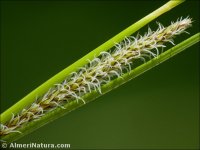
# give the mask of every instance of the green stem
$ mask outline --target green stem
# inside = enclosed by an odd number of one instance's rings
[[[97,57],[100,53],[100,52],[109,50],[111,48],[117,43],[121,41],[127,36],[129,36],[159,16],[173,8],[178,5],[182,3],[185,0],[171,0],[164,5],[159,8],[145,17],[129,27],[118,34],[109,40],[92,51],[88,54],[83,57],[79,60],[74,63],[51,78],[34,90],[15,104],[11,107],[1,114],[1,123],[5,123],[12,118],[12,113],[16,114],[20,112],[22,109],[27,107],[31,105],[35,100],[36,96],[41,96],[45,93],[52,87],[56,84],[62,82],[71,72],[76,71],[76,69],[86,64],[88,59],[91,60],[96,55]]]
[[[85,101],[87,103],[106,93],[123,84],[140,75],[146,71],[156,66],[170,58],[181,52],[191,46],[200,41],[200,33],[198,33],[177,45],[166,51],[158,56],[159,57],[154,58],[146,63],[145,63],[134,69],[130,72],[123,75],[122,78],[117,78],[113,80],[107,84],[103,86],[102,87],[102,94],[96,91],[91,92],[93,93],[86,94],[83,98]],[[11,142],[23,136],[52,121],[62,116],[83,105],[85,104],[81,103],[77,103],[77,101],[73,101],[69,103],[67,103],[64,107],[67,109],[58,108],[46,114],[46,115],[35,121],[28,123],[24,125],[19,129],[23,134],[15,133],[9,134],[2,139],[8,142]]]

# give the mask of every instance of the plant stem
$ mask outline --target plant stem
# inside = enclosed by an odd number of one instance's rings
[[[109,50],[111,48],[117,43],[121,41],[127,36],[129,36],[150,22],[159,16],[173,8],[182,3],[185,0],[171,0],[156,10],[137,22],[121,32],[109,40],[92,51],[88,54],[83,57],[79,60],[74,63],[51,78],[34,90],[15,104],[11,107],[1,114],[1,123],[5,123],[12,118],[12,113],[15,114],[19,113],[22,109],[27,107],[31,105],[35,100],[37,96],[41,96],[45,93],[53,86],[58,83],[62,82],[71,72],[76,71],[76,69],[86,64],[88,59],[90,60],[96,55],[97,57],[100,53],[100,52]]]
[[[179,44],[166,51],[158,56],[159,57],[154,58],[146,63],[143,64],[129,72],[123,75],[122,78],[117,78],[113,80],[107,84],[102,86],[102,94],[96,91],[91,92],[93,93],[86,94],[83,98],[85,101],[87,103],[108,92],[121,85],[138,76],[150,69],[156,66],[170,58],[181,52],[191,46],[200,41],[200,33],[197,33]],[[85,104],[81,103],[77,103],[77,101],[73,101],[69,103],[67,103],[64,107],[67,109],[58,108],[48,113],[44,116],[39,119],[24,125],[18,130],[24,134],[15,133],[9,134],[2,139],[8,142],[12,142],[14,140],[18,139],[23,136],[50,122],[62,116],[83,105]]]

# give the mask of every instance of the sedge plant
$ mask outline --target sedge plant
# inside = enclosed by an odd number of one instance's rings
[[[196,43],[200,40],[199,33],[192,36],[179,44],[175,45],[174,38],[184,33],[188,33],[186,29],[192,26],[192,19],[188,17],[184,18],[181,17],[165,28],[161,23],[157,23],[158,27],[154,32],[149,27],[147,32],[143,35],[132,36],[132,34],[159,16],[183,2],[182,0],[178,0],[176,1],[170,1],[161,7],[137,22],[115,36],[73,64],[57,74],[37,88],[14,105],[1,114],[1,129],[0,134],[2,142],[11,142],[18,139],[47,123],[89,102],[123,84],[141,74],[189,47]],[[171,43],[173,47],[165,51],[166,43]]]

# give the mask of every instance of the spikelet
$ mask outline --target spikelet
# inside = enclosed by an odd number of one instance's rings
[[[53,87],[45,94],[40,98],[36,99],[36,101],[28,108],[23,109],[19,114],[13,116],[5,125],[1,123],[1,128],[0,135],[3,136],[13,132],[18,132],[20,133],[17,129],[24,124],[31,121],[38,119],[44,115],[48,112],[58,107],[65,109],[63,105],[72,101],[81,102],[85,104],[86,102],[80,97],[95,90],[101,93],[101,86],[108,83],[115,78],[119,78],[125,73],[130,72],[135,61],[139,59],[144,62],[148,59],[149,60],[153,57],[157,57],[160,52],[159,48],[163,48],[165,47],[164,43],[169,42],[174,45],[173,38],[182,33],[187,31],[184,30],[191,26],[192,21],[188,17],[184,19],[180,18],[176,22],[172,22],[171,25],[166,28],[158,22],[158,29],[155,31],[153,31],[149,28],[147,33],[143,36],[139,35],[136,37],[131,36],[124,39],[121,43],[117,43],[113,50],[101,52],[100,55],[92,60],[88,60],[88,64],[80,68],[76,72],[72,72],[70,76],[65,79],[62,83],[58,83]]]

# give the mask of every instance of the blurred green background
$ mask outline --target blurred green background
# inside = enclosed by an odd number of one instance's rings
[[[44,143],[70,143],[72,149],[82,148],[86,149],[90,148],[101,149],[105,148],[132,149],[165,149],[169,148],[174,149],[197,149],[199,146],[199,45],[196,44],[180,54],[122,86],[75,111],[45,126],[17,141],[17,143],[43,142]],[[1,113],[42,83],[101,44],[130,25],[162,5],[168,1],[127,1],[120,0],[116,1],[6,1],[1,1]],[[199,31],[199,1],[187,1],[155,20],[167,25],[179,17],[188,15],[194,19],[193,27],[189,29],[190,35],[182,34],[175,40],[176,44]],[[149,26],[156,30],[157,25],[154,20]],[[142,35],[147,29],[147,25],[139,31]]]

